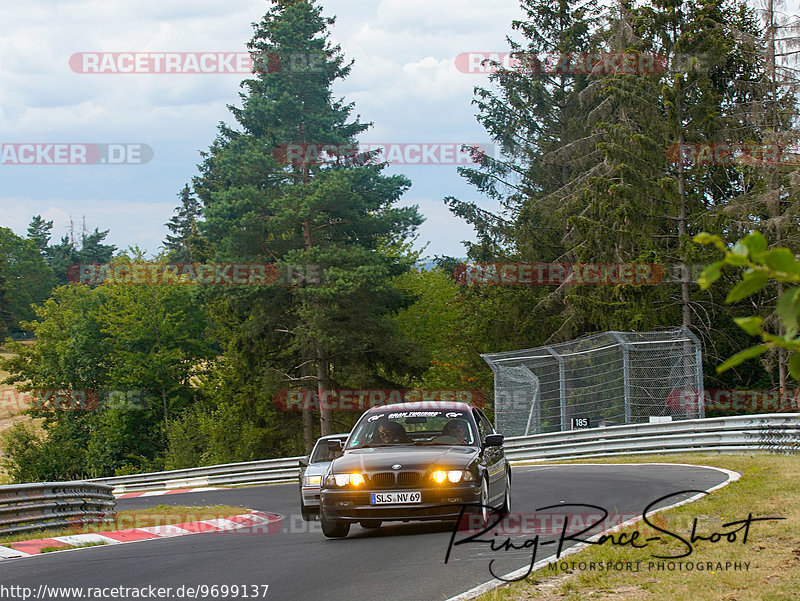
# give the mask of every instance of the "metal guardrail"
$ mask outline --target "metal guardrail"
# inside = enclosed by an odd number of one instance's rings
[[[8,534],[53,527],[62,527],[114,521],[116,503],[112,494],[112,487],[102,484],[84,481],[54,482],[0,486],[0,534]]]
[[[511,462],[538,461],[630,455],[659,454],[707,451],[714,452],[743,452],[762,451],[787,453],[800,451],[800,413],[779,413],[775,414],[710,418],[661,423],[628,425],[526,436],[506,439],[505,446],[506,455]]]
[[[115,494],[163,489],[189,488],[211,486],[254,485],[296,481],[299,475],[299,461],[303,456],[218,465],[186,469],[93,479],[92,482],[98,482],[112,486]]]
[[[800,452],[800,413],[780,413],[776,414],[739,416],[690,420],[662,423],[625,425],[507,438],[504,444],[506,455],[512,463],[625,455],[661,454],[704,451],[719,452],[749,452],[753,451]],[[256,461],[97,479],[91,481],[113,486],[116,494],[151,490],[219,486],[252,485],[297,481],[299,473],[298,457]]]

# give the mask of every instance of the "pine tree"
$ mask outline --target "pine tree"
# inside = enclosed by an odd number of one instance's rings
[[[175,209],[175,214],[166,225],[173,235],[167,234],[164,246],[168,252],[168,259],[172,262],[178,263],[193,262],[203,262],[209,258],[210,250],[208,242],[200,234],[200,220],[202,213],[202,208],[200,202],[192,193],[188,185],[185,185],[179,194],[181,205]]]
[[[490,78],[494,88],[476,88],[474,103],[478,109],[478,119],[495,143],[499,156],[480,156],[479,168],[460,168],[459,172],[481,193],[500,203],[501,211],[495,214],[480,207],[477,202],[448,197],[444,200],[451,211],[475,227],[478,243],[468,245],[468,257],[475,261],[563,262],[566,258],[563,238],[566,226],[563,205],[589,172],[597,167],[599,154],[594,151],[586,120],[587,109],[581,99],[590,81],[588,74],[562,67],[563,59],[595,52],[599,46],[597,35],[603,22],[601,10],[595,0],[524,0],[520,3],[526,18],[512,22],[512,29],[522,35],[524,42],[507,41],[517,65],[510,68],[499,68]],[[513,345],[537,346],[553,338],[570,338],[569,327],[560,329],[565,323],[564,289],[486,287],[464,292],[467,299],[481,298],[477,306],[489,309],[478,318],[486,325],[482,337],[493,351]]]
[[[33,240],[39,250],[44,256],[48,256],[47,254],[51,236],[51,232],[53,225],[53,221],[45,221],[39,214],[32,218],[27,230],[27,238]]]
[[[398,208],[393,206],[410,184],[404,176],[381,176],[382,167],[346,151],[331,160],[287,160],[292,149],[336,145],[353,149],[357,135],[370,127],[352,116],[353,105],[332,97],[331,85],[351,72],[339,48],[330,44],[328,29],[335,20],[322,16],[321,8],[312,0],[277,0],[256,28],[249,47],[256,64],[264,64],[268,57],[280,57],[280,69],[263,69],[242,83],[241,108],[229,106],[238,127],[220,124],[219,134],[207,153],[193,187],[204,206],[202,232],[212,244],[216,261],[276,262],[284,275],[295,266],[319,265],[324,271],[321,283],[308,285],[294,275],[294,285],[263,290],[233,290],[223,302],[233,323],[245,324],[238,336],[238,346],[247,345],[248,351],[235,351],[268,381],[277,374],[295,383],[314,382],[320,393],[334,385],[386,383],[399,374],[422,367],[412,365],[413,348],[395,335],[387,316],[408,301],[403,294],[389,286],[388,279],[399,271],[397,262],[386,256],[381,249],[410,235],[422,220],[415,207]],[[321,433],[332,433],[332,415],[325,409],[320,411]],[[308,420],[303,432],[307,448],[313,441]]]
[[[766,153],[755,158],[767,158],[740,170],[745,186],[741,193],[732,199],[726,213],[734,219],[733,238],[742,237],[754,230],[764,233],[773,247],[786,247],[800,253],[800,171],[797,167],[796,154],[792,155],[800,141],[800,133],[796,127],[798,112],[797,94],[800,89],[800,70],[796,69],[800,50],[800,18],[785,14],[785,3],[780,0],[764,0],[756,11],[763,29],[755,35],[752,31],[742,31],[738,34],[752,46],[751,58],[763,64],[762,76],[743,87],[750,101],[742,110],[743,117],[757,128],[757,134],[750,140],[752,147],[765,149]],[[777,363],[778,383],[781,390],[786,389],[788,354],[784,349],[777,347],[765,357],[765,363]],[[782,295],[786,286],[781,282],[776,282],[762,291],[761,307],[773,304],[769,297]],[[783,333],[777,313],[765,316],[768,325]]]

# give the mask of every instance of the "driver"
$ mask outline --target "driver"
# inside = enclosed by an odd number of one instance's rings
[[[468,426],[464,419],[451,419],[444,427],[442,431],[442,436],[451,436],[457,439],[460,444],[468,444],[467,437],[468,439]]]
[[[376,441],[383,444],[394,443],[403,443],[409,441],[406,431],[399,423],[384,418],[378,421],[376,429]]]

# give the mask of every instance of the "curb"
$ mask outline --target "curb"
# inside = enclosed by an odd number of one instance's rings
[[[70,535],[16,542],[0,547],[0,560],[33,556],[40,554],[42,549],[48,547],[59,547],[66,548],[72,545],[83,545],[91,543],[103,543],[109,545],[145,540],[205,533],[218,533],[234,530],[241,530],[237,534],[269,534],[278,531],[272,525],[280,526],[282,516],[274,513],[253,511],[249,513],[225,518],[218,518],[200,521],[170,525],[136,528],[114,531]]]
[[[167,490],[159,490],[140,492],[122,493],[113,495],[117,499],[134,498],[143,497],[158,496],[171,494],[186,493],[210,491],[227,489],[227,487],[200,487],[196,488],[190,488]]]

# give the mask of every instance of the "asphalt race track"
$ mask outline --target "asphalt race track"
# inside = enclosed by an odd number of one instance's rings
[[[488,544],[465,544],[453,547],[449,563],[443,563],[453,533],[450,525],[437,523],[390,524],[371,531],[354,524],[347,539],[329,540],[322,536],[318,522],[303,522],[299,515],[297,484],[276,485],[118,500],[118,509],[125,510],[166,504],[179,505],[229,504],[284,515],[279,531],[271,534],[200,534],[53,553],[0,561],[0,585],[31,587],[36,592],[41,584],[63,587],[172,587],[208,585],[269,585],[267,594],[254,596],[252,586],[237,598],[262,598],[274,600],[375,601],[436,601],[448,599],[492,579],[488,563],[495,558],[494,571],[502,576],[531,563],[531,549],[492,552]],[[726,474],[715,469],[673,465],[550,465],[514,467],[512,478],[512,513],[533,514],[538,507],[563,504],[591,504],[605,508],[609,513],[640,514],[655,499],[689,489],[706,490],[729,480]],[[556,545],[540,546],[537,560],[554,555]],[[693,495],[686,494],[665,500],[660,506],[672,504]],[[511,536],[520,547],[532,534]],[[468,536],[456,533],[456,541]],[[591,512],[586,509],[571,509],[576,512]]]

